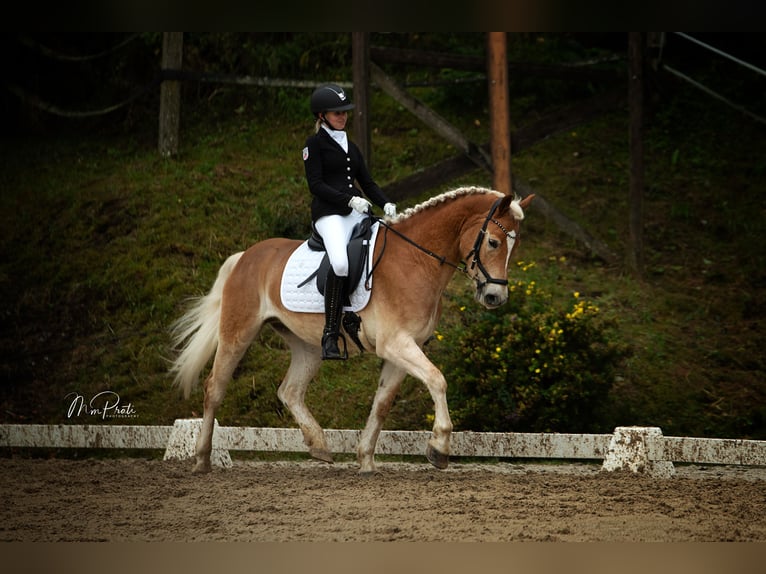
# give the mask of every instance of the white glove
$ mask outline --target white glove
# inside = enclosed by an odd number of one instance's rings
[[[348,206],[352,208],[358,212],[362,214],[366,214],[371,207],[371,203],[363,197],[357,196],[353,196],[349,202],[348,201]]]
[[[395,218],[396,216],[396,205],[393,203],[388,202],[384,206],[384,213],[387,218]]]

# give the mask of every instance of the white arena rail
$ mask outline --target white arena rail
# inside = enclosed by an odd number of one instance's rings
[[[683,437],[664,437],[659,427],[618,427],[613,434],[507,433],[479,432],[453,432],[451,443],[451,456],[465,457],[603,460],[603,470],[627,470],[659,477],[671,476],[674,472],[673,462],[757,466],[766,466],[766,441]],[[84,448],[165,449],[165,459],[186,459],[193,455],[194,445],[202,419],[178,419],[173,426],[76,425],[0,425],[0,446],[23,448]],[[228,451],[307,452],[300,430],[292,428],[215,427],[212,463],[222,466],[232,466]],[[382,455],[423,455],[431,433],[427,431],[382,431],[375,452]],[[337,453],[355,453],[361,430],[325,430],[330,450]]]

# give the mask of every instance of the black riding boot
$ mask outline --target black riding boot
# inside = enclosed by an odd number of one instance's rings
[[[340,326],[345,292],[346,277],[337,277],[331,268],[328,273],[325,288],[325,310],[326,322],[323,333],[322,340],[322,359],[328,359],[343,360],[347,359],[346,343],[345,338],[340,332]],[[341,353],[338,344],[338,338],[343,339],[343,352]]]

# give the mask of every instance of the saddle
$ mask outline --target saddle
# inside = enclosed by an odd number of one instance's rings
[[[349,306],[348,294],[355,290],[364,274],[366,280],[369,276],[371,271],[368,266],[369,258],[369,251],[375,218],[367,217],[354,227],[347,248],[349,271],[348,280],[345,297],[345,305]],[[330,268],[329,256],[325,253],[317,269],[299,284],[299,288],[309,283],[312,279],[316,278],[316,288],[324,296],[327,275]],[[312,225],[312,234],[306,242],[310,250],[320,252],[326,250],[322,238]]]

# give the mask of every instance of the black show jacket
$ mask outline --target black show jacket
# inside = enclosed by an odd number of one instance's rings
[[[382,208],[389,200],[370,175],[360,150],[352,141],[348,140],[348,154],[342,148],[324,129],[320,129],[316,134],[307,138],[303,152],[305,172],[309,189],[312,194],[311,215],[313,221],[330,214],[347,215],[352,211],[347,202],[355,195],[362,196],[360,190],[354,184],[355,180],[370,202]]]

